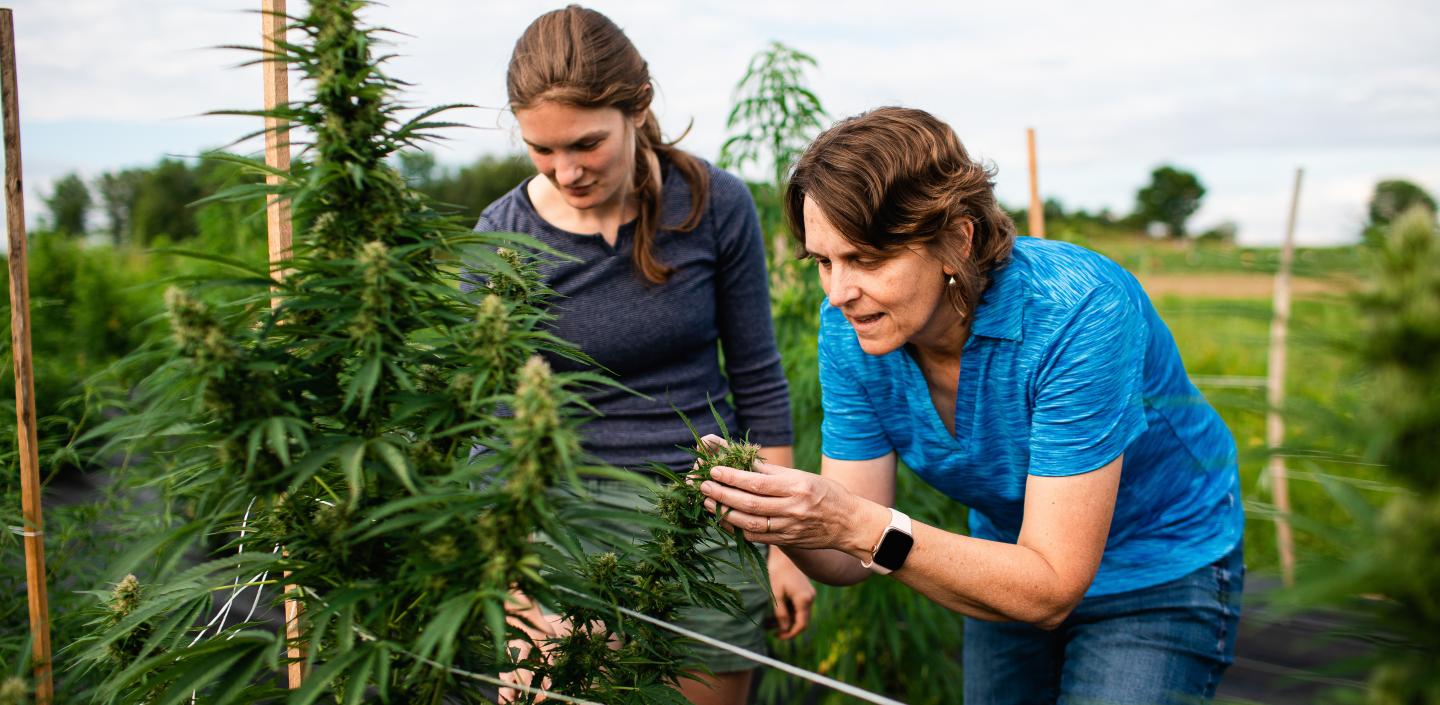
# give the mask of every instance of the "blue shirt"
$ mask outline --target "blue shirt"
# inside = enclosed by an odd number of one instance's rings
[[[1187,574],[1226,555],[1241,539],[1243,527],[1235,444],[1223,421],[1188,379],[1173,338],[1135,278],[1111,260],[1075,245],[1020,237],[1009,261],[992,274],[963,348],[955,409],[955,435],[950,435],[935,409],[924,376],[905,347],[877,357],[864,353],[847,319],[828,303],[822,304],[819,355],[823,405],[823,454],[841,460],[868,460],[894,452],[927,483],[969,507],[972,536],[1014,544],[1020,532],[1027,476],[1072,476],[1099,469],[1124,453],[1123,467],[1114,514],[1102,561],[1087,596],[1111,594],[1157,585]]]

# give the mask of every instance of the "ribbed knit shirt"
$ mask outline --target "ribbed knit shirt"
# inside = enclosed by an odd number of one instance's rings
[[[764,446],[790,445],[792,434],[788,389],[773,333],[763,239],[752,198],[741,180],[709,165],[710,192],[700,224],[690,232],[674,232],[664,226],[685,221],[690,209],[690,188],[677,169],[667,168],[663,184],[660,229],[652,244],[658,260],[675,270],[664,284],[648,284],[633,266],[634,221],[621,226],[613,248],[599,233],[569,233],[541,219],[527,193],[528,179],[485,209],[475,230],[525,233],[576,261],[541,255],[540,271],[545,283],[559,294],[550,304],[551,330],[592,358],[619,383],[645,396],[607,387],[587,390],[584,398],[601,413],[583,424],[584,449],[606,464],[640,470],[654,461],[675,469],[688,468],[694,458],[683,450],[694,441],[676,409],[684,413],[702,434],[719,432],[709,407],[712,401],[732,433]],[[559,371],[585,369],[574,361],[549,354],[547,361]]]

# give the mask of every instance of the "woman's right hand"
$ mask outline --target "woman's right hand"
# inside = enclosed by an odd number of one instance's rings
[[[844,486],[820,475],[760,461],[749,471],[723,467],[712,468],[709,480],[701,483],[700,490],[707,498],[704,506],[731,527],[742,530],[749,541],[808,549],[836,548],[857,555],[860,549],[850,545],[857,528],[880,522],[874,532],[876,537],[888,521],[888,509],[853,494]],[[718,440],[708,436],[703,440],[712,444]]]

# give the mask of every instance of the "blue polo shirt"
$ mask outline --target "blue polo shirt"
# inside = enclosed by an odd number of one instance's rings
[[[1187,574],[1226,555],[1242,539],[1243,521],[1234,440],[1220,417],[1188,379],[1173,338],[1133,275],[1105,257],[1072,244],[1020,237],[1007,264],[993,273],[963,348],[957,393],[955,433],[952,437],[935,410],[922,371],[904,347],[878,357],[864,353],[848,320],[827,302],[822,305],[818,352],[823,404],[823,454],[834,459],[865,461],[894,452],[926,482],[968,507],[971,536],[1014,544],[1021,528],[1026,476],[1070,476],[1097,470],[1124,453],[1123,469],[1110,531],[1100,568],[1086,596],[1113,594],[1157,585]]]

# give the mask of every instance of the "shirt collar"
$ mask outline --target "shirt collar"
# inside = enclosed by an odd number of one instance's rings
[[[1023,340],[1023,329],[1024,307],[1028,285],[1013,256],[990,274],[990,282],[982,294],[980,303],[976,308],[971,326],[971,335],[1009,340],[1019,342]]]

